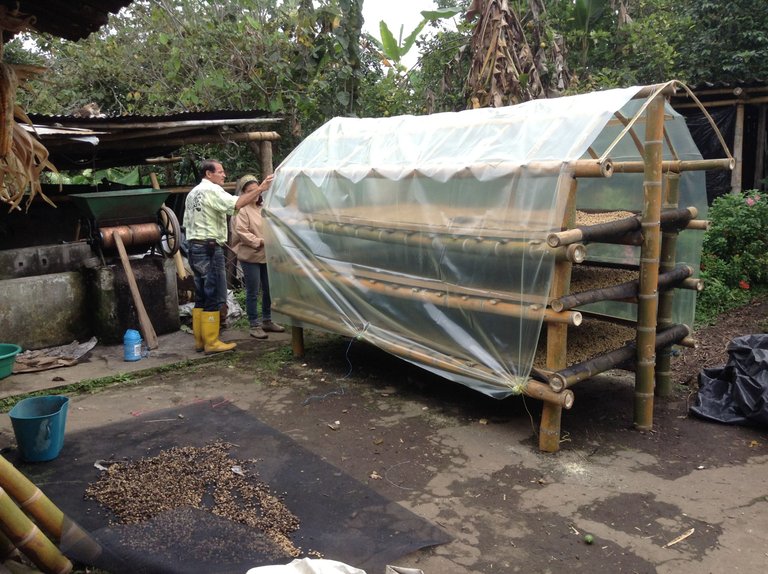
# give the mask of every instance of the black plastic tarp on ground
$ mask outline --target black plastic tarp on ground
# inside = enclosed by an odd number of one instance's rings
[[[768,426],[768,333],[734,338],[727,347],[729,357],[725,367],[705,369],[699,373],[699,390],[696,403],[691,409],[694,414],[709,420],[729,424],[757,426]]]
[[[80,544],[81,549],[68,548],[79,562],[107,570],[113,574],[172,574],[176,573],[243,574],[250,568],[268,564],[286,564],[293,560],[260,532],[198,508],[179,508],[137,525],[109,525],[110,516],[96,501],[83,499],[86,487],[97,479],[100,471],[93,464],[101,460],[138,460],[174,447],[201,447],[219,440],[235,445],[229,455],[239,460],[258,460],[258,476],[276,492],[284,493],[283,504],[300,519],[300,529],[290,537],[298,548],[320,552],[323,556],[364,570],[369,574],[383,573],[386,565],[419,548],[446,543],[451,538],[439,528],[396,503],[384,497],[226,400],[218,399],[176,408],[159,410],[104,427],[66,435],[63,450],[57,459],[46,463],[25,464],[9,455],[9,459],[102,548],[97,558],[88,544]],[[60,545],[66,554],[67,539]]]

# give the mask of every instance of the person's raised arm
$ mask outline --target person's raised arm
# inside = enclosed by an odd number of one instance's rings
[[[274,178],[273,173],[264,179],[257,187],[249,186],[254,188],[246,191],[239,196],[235,205],[235,209],[239,209],[257,199],[259,195],[260,195],[269,189]]]

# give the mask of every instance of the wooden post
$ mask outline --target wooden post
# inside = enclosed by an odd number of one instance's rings
[[[555,452],[559,451],[562,411],[562,407],[552,402],[543,402],[539,436],[539,449],[545,452]],[[546,368],[553,371],[561,370],[567,366],[567,344],[568,324],[547,322],[547,339]],[[566,259],[556,261],[553,280],[550,290],[550,299],[558,299],[569,292],[572,267],[572,263]],[[567,186],[567,198],[563,220],[561,227],[566,230],[575,226],[577,181],[575,177],[562,175],[560,181],[562,186]]]
[[[767,178],[768,174],[765,169],[766,165],[765,161],[766,157],[766,138],[768,134],[766,117],[768,110],[768,104],[764,103],[759,106],[758,114],[757,139],[755,153],[755,162],[754,183],[753,188],[762,190],[767,188],[763,180]]]
[[[655,390],[656,396],[667,397],[672,394],[673,387],[671,371],[671,362],[672,350],[671,346],[665,346],[658,351],[656,362],[655,375],[656,386]],[[660,259],[660,274],[670,273],[675,269],[676,251],[678,233],[676,229],[663,229]],[[658,324],[659,329],[663,329],[672,325],[673,306],[675,290],[663,290],[659,295]],[[668,173],[666,179],[667,184],[664,205],[664,209],[672,209],[677,208],[679,197],[679,191],[680,175],[673,173]]]
[[[291,326],[292,350],[294,358],[299,358],[303,357],[305,353],[303,328],[295,326]]]
[[[140,329],[148,348],[152,350],[158,348],[158,341],[156,333],[143,303],[138,287],[135,276],[132,270],[128,256],[121,237],[119,233],[114,233],[113,236],[126,276],[139,320],[140,325]]]
[[[732,172],[731,179],[731,194],[739,194],[742,190],[743,152],[744,130],[744,103],[737,103],[737,108],[734,137],[733,154],[736,164]]]
[[[260,149],[260,163],[262,170],[262,178],[272,174],[274,170],[273,164],[272,141],[263,141],[259,143]]]
[[[664,132],[664,97],[660,95],[653,99],[646,111],[645,158],[646,165],[643,184],[644,198],[644,207],[641,224],[644,237],[640,255],[637,334],[636,333],[637,356],[634,405],[634,426],[640,430],[651,430],[653,422],[653,407],[655,372],[655,346],[658,303],[658,280],[661,236],[660,223],[662,196],[662,167]]]

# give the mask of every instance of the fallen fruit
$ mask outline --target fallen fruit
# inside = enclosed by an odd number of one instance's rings
[[[587,544],[591,544],[594,542],[594,538],[593,535],[589,534],[588,534],[584,536],[584,542]]]

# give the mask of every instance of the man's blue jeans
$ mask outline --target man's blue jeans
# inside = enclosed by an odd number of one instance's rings
[[[250,326],[256,326],[261,324],[258,318],[258,297],[260,289],[262,293],[262,317],[263,321],[267,321],[271,320],[271,300],[269,286],[268,272],[266,263],[252,263],[239,261],[243,271],[246,294],[246,311],[249,321]]]
[[[189,257],[189,262],[193,272],[195,289],[195,307],[202,307],[205,312],[219,311],[221,301],[226,299],[226,293],[220,293],[220,284],[226,285],[226,281],[221,282],[221,277],[225,277],[225,263],[223,249],[220,245],[212,246],[204,243],[190,242],[188,251]]]

